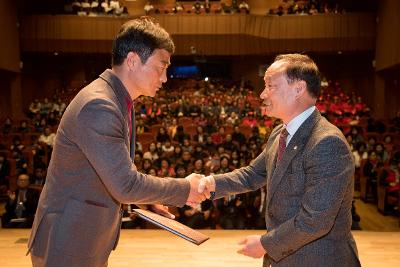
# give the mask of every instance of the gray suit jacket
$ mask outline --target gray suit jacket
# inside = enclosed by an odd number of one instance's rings
[[[351,205],[353,197],[353,183],[354,163],[350,149],[341,131],[331,124],[315,110],[309,118],[302,124],[289,143],[281,161],[277,163],[276,159],[280,133],[282,129],[282,125],[275,128],[271,134],[264,151],[247,167],[236,170],[228,174],[216,175],[216,197],[254,190],[266,185],[266,212],[265,216],[267,233],[262,236],[261,241],[267,253],[264,259],[264,266],[340,266],[359,266],[356,245],[350,231],[351,227]]]
[[[187,180],[183,179],[164,178],[162,179],[137,172],[130,156],[130,137],[127,119],[126,100],[129,96],[121,81],[107,69],[101,76],[79,92],[66,109],[59,126],[45,184],[40,199],[28,246],[33,255],[44,259],[44,266],[80,266],[101,266],[105,264],[112,249],[116,247],[119,235],[121,219],[120,203],[161,203],[180,206],[184,205],[189,194],[190,186]]]

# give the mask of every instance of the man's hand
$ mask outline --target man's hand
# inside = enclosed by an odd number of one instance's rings
[[[243,240],[242,240],[237,244],[242,245],[243,245],[237,252],[237,253],[254,258],[259,258],[263,257],[266,253],[265,249],[264,248],[261,243],[261,236],[259,235],[250,235],[252,236],[248,236]]]
[[[15,201],[16,197],[16,195],[14,191],[7,191],[7,194],[10,200],[11,201]]]
[[[205,195],[207,199],[209,199],[211,195],[210,196],[211,192],[215,192],[215,186],[216,188],[214,177],[211,175],[204,177],[200,181],[198,189],[198,193],[204,194]]]
[[[154,204],[150,206],[150,209],[154,212],[163,216],[171,219],[175,219],[175,215],[169,212],[168,207],[165,206],[160,204]]]
[[[186,202],[186,205],[193,207],[193,208],[206,199],[205,193],[204,195],[203,192],[199,193],[199,187],[200,179],[205,176],[198,174],[193,173],[191,174],[185,178],[189,181],[190,185],[190,190],[188,198]]]

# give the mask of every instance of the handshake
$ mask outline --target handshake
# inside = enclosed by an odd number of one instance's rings
[[[188,198],[186,202],[186,205],[193,207],[197,206],[200,203],[205,200],[210,198],[213,191],[214,193],[215,191],[215,181],[212,175],[208,176],[206,176],[199,174],[193,173],[189,175],[185,178],[185,179],[189,181],[190,185],[190,190]]]

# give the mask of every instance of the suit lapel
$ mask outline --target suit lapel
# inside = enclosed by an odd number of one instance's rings
[[[110,69],[106,69],[99,77],[109,84],[117,98],[120,109],[124,117],[126,126],[125,131],[127,133],[128,139],[126,139],[126,143],[127,143],[130,156],[133,162],[135,147],[135,123],[134,110],[132,116],[132,136],[129,141],[129,132],[128,113],[127,106],[125,100],[127,98],[131,98],[127,90],[123,84],[118,77],[114,75]]]
[[[136,133],[135,120],[135,114],[134,105],[132,108],[132,116],[131,114],[132,122],[132,134],[130,142],[130,156],[132,160],[132,162],[134,161],[135,153],[135,144],[136,146],[135,137]]]
[[[268,154],[271,156],[267,157],[267,176],[268,174],[267,181],[267,192],[269,192],[272,184],[272,179],[275,169],[277,157],[277,153],[279,148],[279,139],[280,133],[282,129],[284,127],[281,127],[281,129],[277,130],[277,133],[273,142],[270,148]]]
[[[267,198],[267,204],[269,203],[277,189],[279,184],[287,172],[290,164],[294,157],[301,151],[302,151],[307,142],[308,139],[313,128],[316,123],[321,117],[320,113],[316,109],[304,122],[296,132],[294,136],[291,139],[280,162],[277,162],[275,169],[273,164],[272,169],[271,176],[267,183],[268,184],[267,191],[268,191]],[[274,144],[275,148],[276,149],[272,151],[275,152],[271,158],[275,159],[274,164],[276,161],[279,139],[279,134],[276,138]]]

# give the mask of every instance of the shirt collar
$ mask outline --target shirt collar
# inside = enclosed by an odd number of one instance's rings
[[[311,106],[311,107],[307,109],[298,115],[289,122],[286,126],[286,130],[288,131],[289,135],[287,143],[289,143],[290,140],[294,135],[307,118],[314,112],[315,108],[315,106]]]
[[[129,94],[128,91],[119,78],[113,73],[111,69],[107,69],[99,76],[103,79],[108,83],[109,83],[111,87],[114,91],[122,104],[125,104],[125,107],[128,113],[130,113],[132,108],[133,108],[134,103]]]

